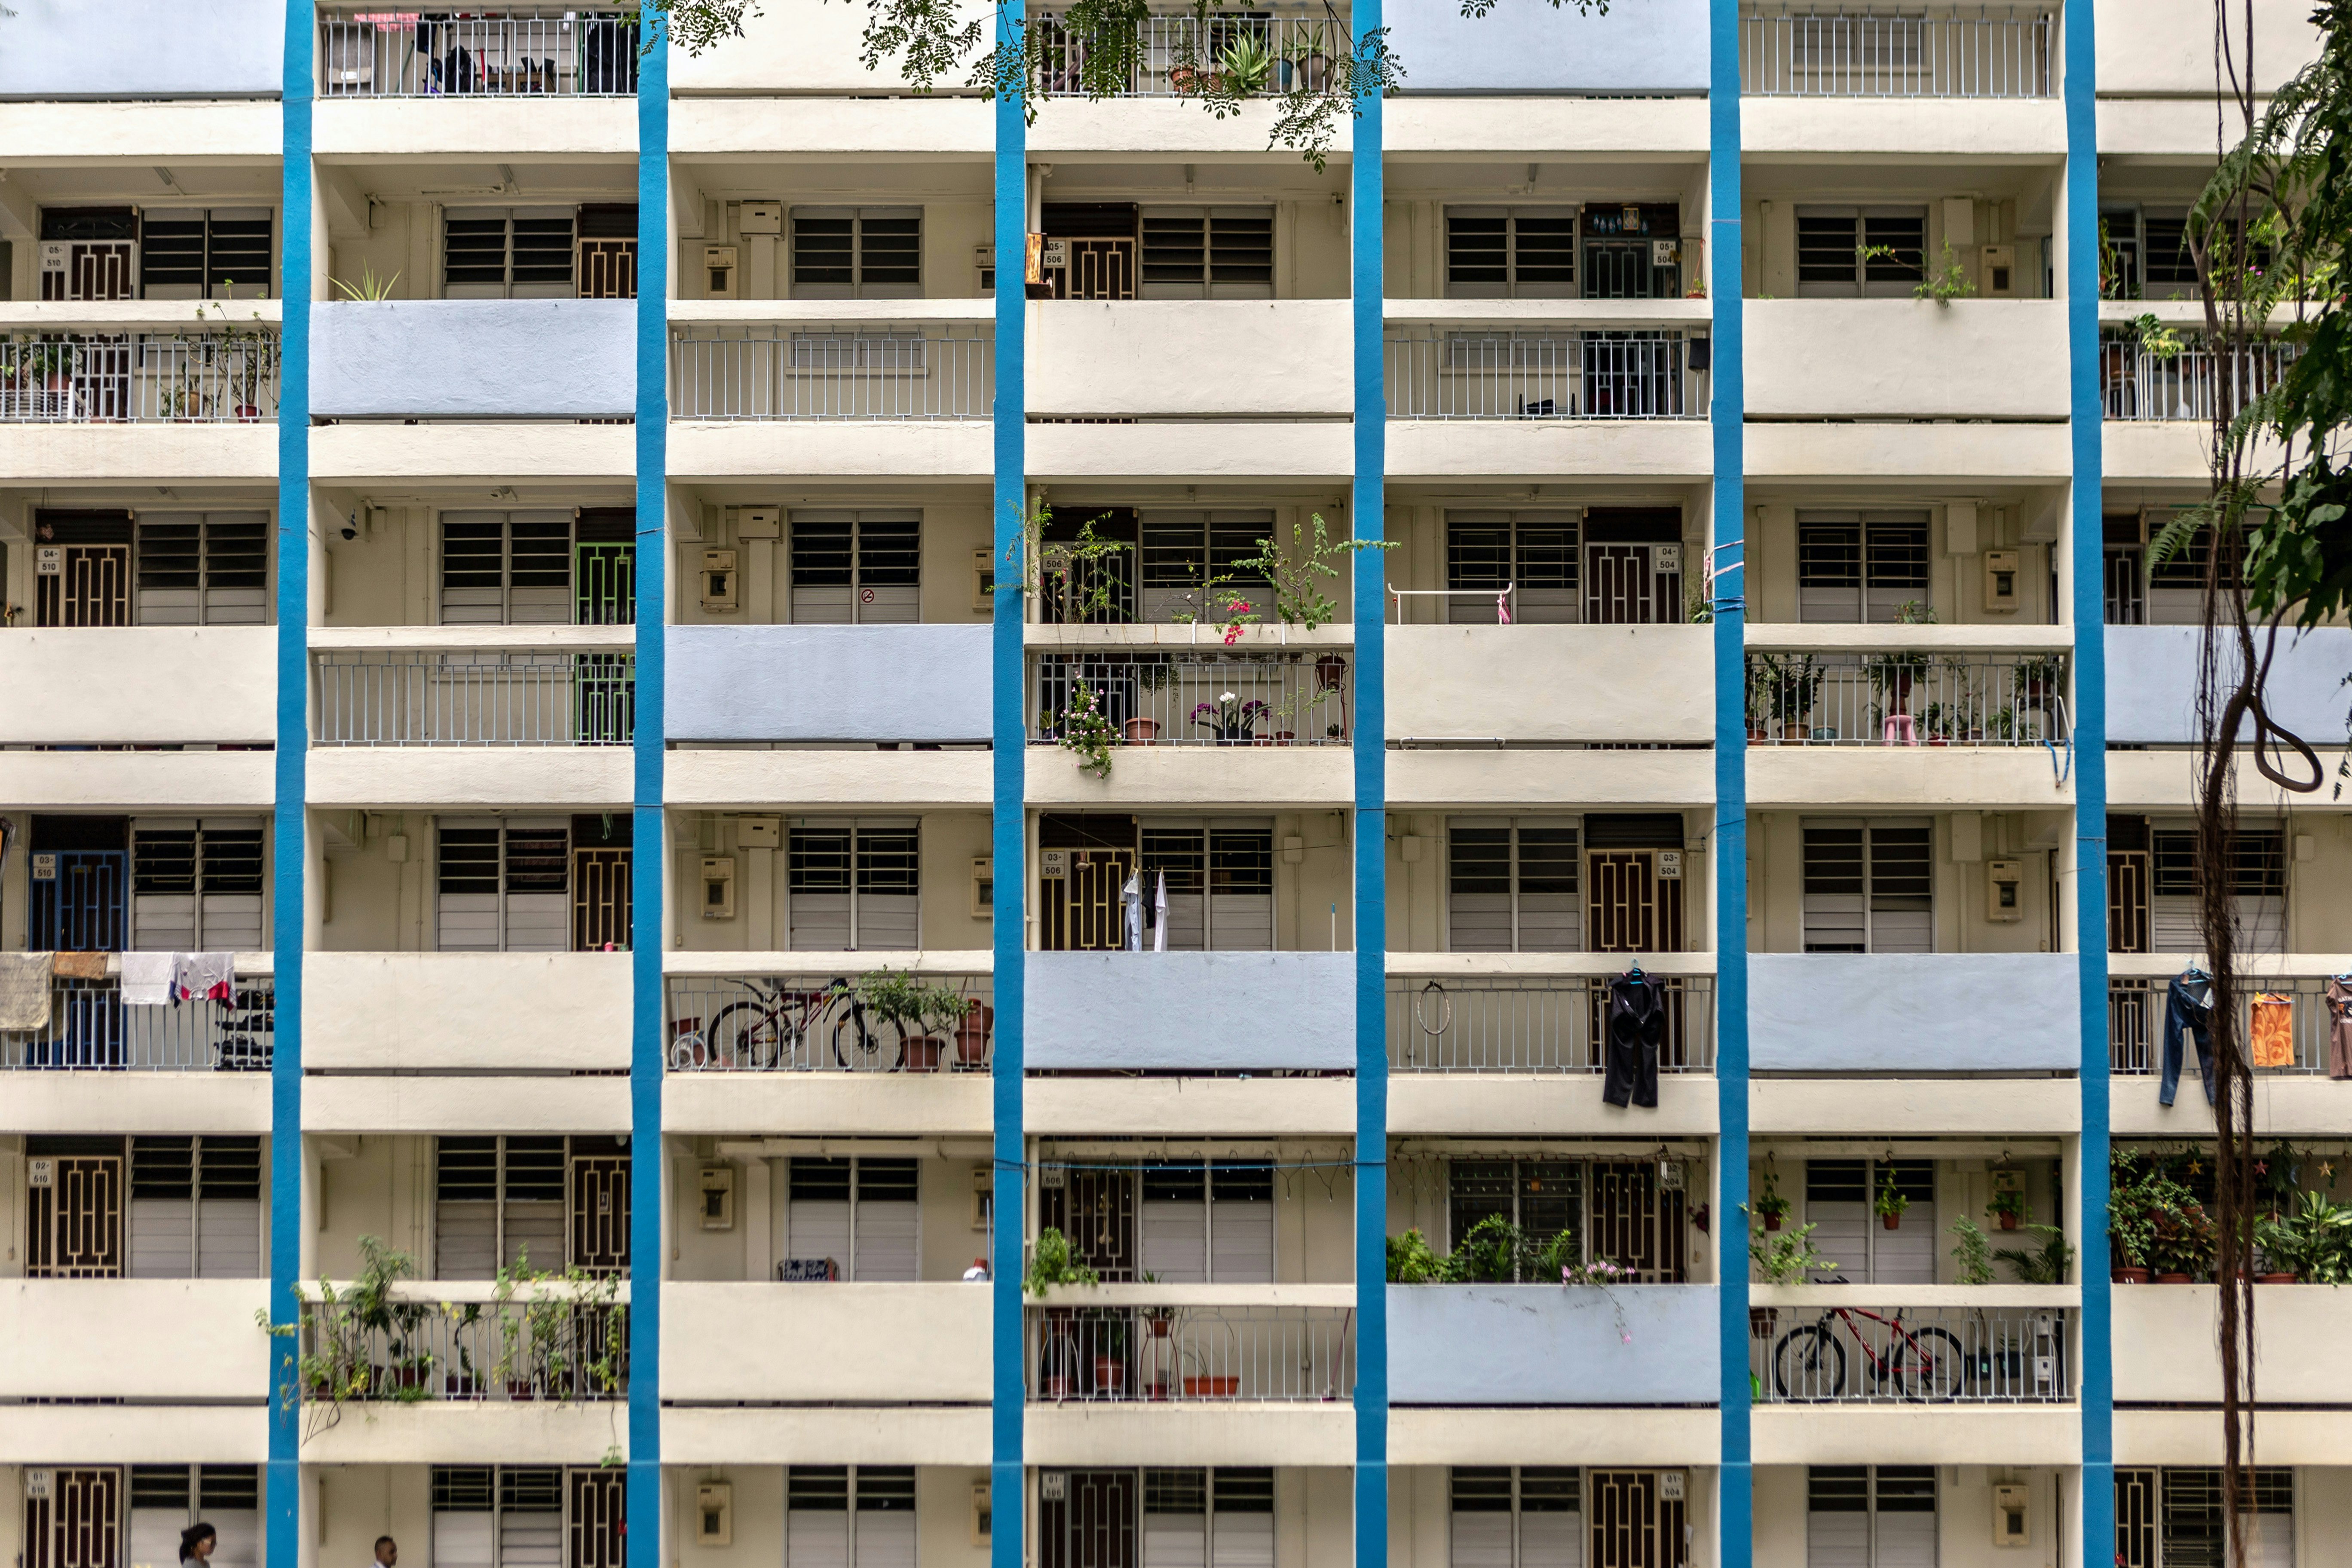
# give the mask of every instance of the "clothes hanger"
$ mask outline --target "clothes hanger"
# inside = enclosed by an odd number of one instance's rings
[[[1637,960],[1630,967],[1626,973],[1626,978],[1639,984],[1646,978],[1643,969]]]

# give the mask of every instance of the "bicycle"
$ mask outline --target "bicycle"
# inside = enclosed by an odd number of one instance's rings
[[[840,1003],[847,1005],[827,1039],[837,1064],[845,1070],[889,1070],[902,1064],[904,1054],[903,1033],[893,1049],[884,1035],[870,1024],[849,980],[837,976],[820,990],[786,990],[780,982],[743,981],[752,998],[730,1004],[715,1015],[705,1030],[683,1032],[672,1044],[673,1066],[681,1071],[710,1067],[773,1071],[781,1065],[814,1066],[803,1059],[827,1012]]]
[[[1841,1322],[1859,1347],[1875,1393],[1890,1387],[1901,1398],[1948,1401],[1958,1398],[1966,1373],[1966,1353],[1958,1337],[1937,1326],[1906,1330],[1899,1308],[1889,1317],[1861,1308],[1836,1307],[1825,1310],[1817,1321],[1794,1328],[1776,1341],[1772,1357],[1775,1389],[1782,1399],[1833,1400],[1843,1394],[1848,1356],[1832,1326]],[[1885,1354],[1874,1350],[1862,1321],[1883,1325],[1888,1331]],[[1848,1283],[1842,1276],[1829,1283]]]

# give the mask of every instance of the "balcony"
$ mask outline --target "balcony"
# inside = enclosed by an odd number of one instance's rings
[[[1148,644],[1121,635],[1133,647],[1093,647],[1060,651],[1033,649],[1028,658],[1025,702],[1033,746],[1060,742],[1078,704],[1088,702],[1128,747],[1234,747],[1346,746],[1350,731],[1352,646],[1327,636],[1302,646],[1234,651],[1222,648],[1215,629],[1187,627],[1181,634],[1206,637],[1203,642],[1180,642],[1175,630],[1145,629]],[[1108,641],[1116,634],[1057,628],[1037,636]]]
[[[1024,1310],[1024,1386],[1029,1403],[1193,1405],[1339,1404],[1352,1398],[1356,1361],[1354,1291],[1349,1286],[1109,1285],[1057,1293],[1086,1305],[1027,1305]]]
[[[864,421],[908,422],[984,420],[993,405],[994,339],[988,301],[972,301],[971,310],[943,310],[937,303],[884,303],[891,316],[837,309],[835,321],[742,321],[736,317],[673,326],[670,342],[670,408],[677,422]]]
[[[519,647],[467,647],[448,651],[396,646],[404,632],[346,634],[345,639],[393,646],[313,650],[316,700],[312,744],[321,747],[616,747],[632,743],[635,701],[635,657],[633,627],[548,628],[535,635],[509,628],[488,634],[465,627],[455,637],[417,636],[440,645],[496,639]]]
[[[1603,974],[1527,974],[1451,967],[1426,974],[1411,973],[1414,954],[1391,953],[1388,984],[1388,1050],[1391,1071],[1407,1074],[1597,1075],[1602,1072],[1609,983]],[[1716,1016],[1713,975],[1665,977],[1666,1029],[1658,1051],[1661,1074],[1706,1075],[1714,1070]],[[1615,970],[1631,958],[1594,954],[1589,962]]]
[[[2238,1038],[2254,1058],[2251,1070],[2259,1077],[2311,1079],[2329,1072],[2331,1022],[2327,994],[2330,974],[2242,974],[2238,982]],[[2164,974],[2144,978],[2116,975],[2109,980],[2109,1071],[2120,1077],[2149,1078],[2161,1072],[2166,1010],[2170,975],[2192,959],[2182,955],[2117,955],[2117,967],[2164,966]],[[2257,997],[2283,999],[2290,1006],[2288,1036],[2274,1046],[2246,1047],[2252,1037],[2252,1005]],[[2194,1039],[2183,1043],[2183,1078],[2191,1080],[2200,1073]]]
[[[1391,1398],[1404,1405],[1714,1405],[1720,1397],[1717,1289],[1709,1285],[1630,1285],[1611,1287],[1391,1285],[1387,1288]]]
[[[2116,1400],[2163,1405],[2217,1406],[2221,1397],[2219,1369],[2210,1349],[2220,1342],[2218,1290],[2212,1285],[2134,1285],[2116,1287],[2111,1296]],[[2352,1363],[2334,1326],[2341,1322],[2342,1297],[2336,1287],[2311,1285],[2262,1285],[2257,1287],[2253,1319],[2261,1327],[2253,1372],[2265,1398],[2304,1406],[2352,1405]]]
[[[985,1404],[991,1396],[991,1290],[986,1285],[963,1283],[703,1283],[670,1280],[663,1288],[663,1393],[666,1400],[719,1403]]]
[[[2110,323],[2103,331],[2099,349],[2103,417],[2109,421],[2185,421],[2210,425],[2220,410],[2238,411],[2275,385],[2297,352],[2290,345],[2272,338],[2235,350],[2215,347],[2200,332],[2184,333],[2185,342],[2175,353],[2153,352],[2135,333],[2118,331]]]
[[[2069,655],[2056,650],[2022,653],[1948,649],[1969,633],[1959,628],[1925,637],[1904,637],[1908,647],[1871,647],[1874,641],[1895,642],[1882,627],[1795,630],[1780,627],[1751,631],[1749,641],[1805,641],[1804,650],[1749,651],[1747,656],[1747,721],[1749,747],[2037,747],[2071,752],[2072,737],[2065,696]]]
[[[1475,17],[1463,15],[1454,0],[1407,0],[1384,10],[1393,48],[1410,69],[1404,86],[1408,93],[1586,93],[1614,96],[1703,94],[1708,87],[1708,12],[1704,0],[1667,0],[1576,16],[1511,12],[1502,6]]]
[[[1027,957],[1025,1018],[1026,1065],[1030,1069],[1131,1070],[1184,1073],[1284,1069],[1349,1072],[1355,1068],[1355,958],[1346,952],[1040,952]]]
[[[547,300],[396,300],[315,303],[312,307],[311,413],[333,420],[424,419],[448,421],[518,419],[622,419],[635,416],[636,301],[610,299]]]
[[[667,648],[667,734],[677,742],[862,742],[932,743],[985,742],[992,732],[990,684],[992,628],[986,625],[681,626],[670,628]]]
[[[1704,302],[1683,310],[1667,302],[1564,301],[1538,305],[1512,301],[1507,313],[1466,310],[1459,301],[1442,306],[1444,316],[1473,320],[1391,323],[1383,330],[1387,412],[1391,420],[1629,421],[1705,419],[1707,414],[1707,336],[1685,323],[1706,313]],[[1392,319],[1407,308],[1401,301],[1388,312]]]
[[[276,423],[280,374],[280,335],[274,304],[265,312],[248,302],[231,306],[195,307],[195,330],[96,331],[16,331],[0,340],[0,423],[58,425]],[[144,302],[133,312],[117,309],[112,314],[151,322],[163,314],[163,306]],[[252,319],[239,323],[226,314],[232,308]],[[184,308],[171,314],[175,322],[188,320]]]
[[[1027,405],[1030,415],[1075,418],[1128,417],[1337,418],[1352,412],[1354,393],[1350,374],[1350,304],[1345,300],[1050,300],[1031,307]]]
[[[250,974],[240,965],[234,1004],[194,999],[172,1006],[126,1006],[121,997],[119,954],[62,954],[68,961],[99,961],[109,973],[103,977],[59,976],[53,980],[49,1022],[38,1030],[0,1032],[0,1067],[8,1069],[137,1072],[267,1072],[273,1060],[275,1013],[274,976]]]
[[[641,44],[634,12],[620,8],[541,8],[524,6],[457,17],[384,12],[320,10],[318,26],[319,96],[324,98],[635,97]]]
[[[2064,300],[1769,300],[1751,298],[1745,302],[1749,419],[2061,421],[2069,414]]]
[[[1386,631],[1389,734],[1404,742],[1646,742],[1705,745],[1713,740],[1712,632],[1707,626],[1517,625],[1391,625]],[[1486,609],[1490,595],[1391,591],[1393,605],[1402,615],[1412,598]],[[1501,597],[1508,607],[1516,596],[1507,588]]]
[[[932,994],[906,1000],[930,1011],[903,1017],[877,1011],[875,993],[845,974],[712,975],[672,973],[666,982],[670,1033],[669,1068],[672,1072],[705,1074],[985,1073],[990,1066],[994,1018],[992,980],[987,973],[944,973],[924,968],[916,981]],[[866,974],[894,975],[887,963],[912,954],[856,954]]]
[[[2047,99],[2055,92],[2056,14],[2047,6],[1989,5],[1926,12],[1855,13],[1812,5],[1743,5],[1739,20],[1740,89],[1744,95],[1888,99]]]
[[[2079,1288],[1981,1286],[1832,1286],[1756,1287],[1750,1296],[1749,1371],[1759,1405],[2011,1405],[2068,1404],[2075,1398],[2070,1345],[2080,1300]]]
[[[611,1403],[627,1398],[627,1282],[587,1279],[519,1284],[432,1281],[394,1285],[381,1308],[360,1307],[348,1282],[331,1300],[318,1284],[302,1286],[308,1323],[301,1338],[307,1380],[299,1394],[314,1414],[323,1405],[434,1403]]]
[[[69,5],[33,7],[13,21],[9,47],[0,57],[0,99],[59,99],[276,98],[282,89],[285,7],[276,0],[219,0],[207,9],[203,27],[188,28],[186,10],[177,0],[126,0],[98,14]]]
[[[1751,1066],[1758,1071],[1890,1075],[2079,1071],[2081,1057],[2078,958],[2069,953],[1756,953],[1749,956]]]
[[[73,700],[22,704],[10,724],[10,742],[55,746],[271,742],[276,739],[277,631],[268,626],[136,626],[17,628],[0,636],[0,689],[21,692],[74,693]],[[170,682],[154,679],[164,669],[173,672]],[[190,692],[203,692],[202,701],[189,701]]]
[[[26,1402],[243,1402],[255,1399],[268,1383],[271,1342],[255,1327],[255,1315],[268,1305],[268,1279],[12,1279],[0,1283],[0,1395],[15,1405]]]
[[[1322,90],[1330,80],[1330,60],[1349,51],[1352,38],[1345,11],[1311,10],[1302,3],[1297,16],[1264,15],[1197,18],[1188,14],[1149,16],[1139,25],[1129,69],[1114,76],[1109,62],[1089,65],[1092,58],[1111,56],[1097,33],[1072,32],[1064,15],[1044,10],[1028,17],[1044,48],[1043,96],[1050,97],[1181,98],[1201,96],[1213,85],[1224,87],[1223,63],[1224,52],[1245,38],[1270,57],[1271,66],[1260,92],[1271,95],[1299,89]]]
[[[2172,747],[2194,746],[2201,736],[2194,710],[2202,632],[2194,626],[2105,627],[2109,740],[2112,743]],[[2263,686],[2265,706],[2275,722],[2322,748],[2341,731],[2345,723],[2344,672],[2352,667],[2352,629],[2339,626],[2279,632]],[[2224,638],[2223,679],[2234,679],[2236,651]],[[2250,744],[2253,734],[2249,723],[2242,735]]]
[[[305,956],[305,1069],[317,1071],[530,1073],[625,1072],[630,1065],[630,959],[619,953],[342,952],[312,951]]]

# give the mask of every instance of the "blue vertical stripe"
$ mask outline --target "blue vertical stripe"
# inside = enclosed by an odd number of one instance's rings
[[[992,1568],[1024,1568],[1024,1380],[1021,1285],[1025,1184],[1023,1077],[1024,1066],[1025,737],[1023,710],[1024,595],[1016,589],[1032,567],[1024,550],[1027,176],[1025,104],[1021,96],[1007,93],[995,102],[995,379],[992,406],[993,515],[997,573],[992,645],[992,731],[993,989],[996,1011],[992,1058],[993,1181],[991,1472]],[[999,10],[999,43],[1017,48],[1024,22],[1023,0],[1004,0]]]
[[[1359,551],[1353,576],[1356,652],[1355,728],[1352,742],[1355,800],[1354,942],[1356,953],[1357,1100],[1356,1165],[1356,1270],[1359,1346],[1355,1409],[1354,1561],[1357,1568],[1386,1568],[1388,1558],[1388,1381],[1385,1256],[1387,1126],[1385,799],[1385,551]],[[1353,538],[1380,542],[1385,530],[1384,246],[1383,102],[1375,91],[1358,99],[1350,166],[1351,297],[1353,309]],[[1377,41],[1382,24],[1381,0],[1357,0],[1352,14],[1359,56]]]
[[[280,292],[283,301],[281,382],[278,418],[277,719],[275,736],[272,931],[276,993],[271,1120],[270,1313],[274,1323],[294,1324],[301,1313],[295,1285],[301,1263],[304,1154],[301,1115],[303,962],[308,860],[306,811],[310,503],[309,490],[309,336],[313,265],[311,128],[314,19],[310,0],[287,0],[283,54]],[[282,1395],[294,1386],[298,1339],[272,1339],[268,1385],[268,1465],[265,1490],[267,1562],[295,1563],[300,1541],[299,1415]]]
[[[1706,259],[1712,310],[1711,417],[1715,559],[1715,700],[1717,1077],[1719,1130],[1715,1234],[1720,1279],[1721,1441],[1718,1521],[1720,1562],[1727,1568],[1742,1568],[1754,1557],[1748,1306],[1748,1097],[1747,818],[1744,646],[1745,605],[1744,394],[1738,0],[1713,0],[1709,96],[1710,176]]]
[[[2063,8],[2063,62],[2066,129],[2064,289],[2069,307],[2070,382],[2072,616],[2074,631],[2077,946],[2080,959],[2081,1065],[2080,1210],[2075,1215],[2081,1285],[2082,1561],[2104,1563],[2114,1551],[2113,1355],[2108,1247],[2105,1219],[2108,1192],[2110,1107],[2107,1053],[2106,791],[2102,506],[2103,405],[2098,379],[2098,210],[2094,5],[2076,2]]]
[[[664,17],[649,13],[644,19],[650,46],[640,62],[638,89],[638,262],[636,391],[635,421],[637,531],[632,861],[631,1281],[627,1508],[629,1568],[662,1568],[659,1359],[666,1163],[661,1139],[665,1049],[662,958],[667,855],[664,847],[665,665],[667,607],[667,318],[671,237],[667,145],[667,48]]]

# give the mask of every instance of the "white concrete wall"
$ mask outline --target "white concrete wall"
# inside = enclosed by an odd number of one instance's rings
[[[210,0],[203,26],[192,26],[178,0],[123,0],[100,8],[74,0],[23,0],[8,22],[7,47],[0,52],[0,98],[277,98],[282,86],[285,8],[274,0]]]
[[[1750,418],[1940,418],[2063,420],[2068,395],[2063,305],[2054,301],[1960,300],[1946,304],[1907,300],[1750,300],[1746,302],[1748,412]]]
[[[722,1402],[986,1402],[991,1394],[990,1290],[984,1284],[672,1283],[663,1294],[663,1391],[665,1399]]]
[[[1388,679],[1387,734],[1401,739],[1501,738],[1515,741],[1617,741],[1704,742],[1713,739],[1712,631],[1704,626],[1406,626],[1387,627]]]
[[[2215,89],[2211,11],[2196,0],[2096,0],[2097,89],[2101,95],[2200,96],[2210,100]],[[2318,53],[2318,37],[2310,23],[2313,7],[2305,0],[2253,0],[2253,84],[2259,92],[2271,92]],[[2242,41],[2240,6],[2231,7],[2231,37]],[[2210,109],[2203,119],[2210,154],[2211,124]]]
[[[1031,415],[1337,416],[1352,408],[1350,307],[1343,300],[1043,301],[1030,306],[1027,404]]]
[[[602,300],[400,300],[329,302],[313,306],[312,414],[348,418],[622,417],[634,414],[635,402],[635,301]]]
[[[2117,1401],[2168,1404],[2215,1403],[2221,1397],[2215,1348],[2218,1342],[2219,1302],[2215,1287],[2152,1285],[2117,1286],[2113,1291],[2114,1372]],[[2352,1405],[2352,1351],[2341,1332],[2345,1299],[2334,1286],[2257,1286],[2257,1387],[2264,1400],[2302,1405]]]
[[[5,728],[8,741],[64,745],[271,741],[276,733],[276,630],[269,626],[138,627],[26,629],[0,637],[0,689],[10,693]]]
[[[630,1059],[630,960],[626,954],[580,953],[311,952],[305,955],[303,1014],[306,1068],[382,1071],[431,1069],[570,1070],[626,1068]]]
[[[255,1313],[268,1306],[268,1280],[109,1279],[0,1279],[0,1397],[10,1399],[249,1400],[258,1398],[268,1387],[270,1340],[255,1322]]]

